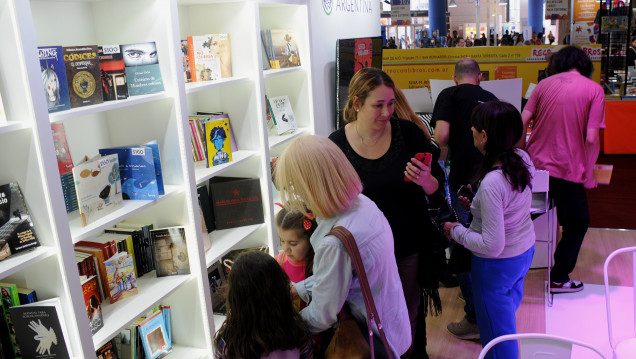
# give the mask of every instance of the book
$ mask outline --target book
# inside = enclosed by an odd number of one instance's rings
[[[159,195],[164,195],[165,193],[161,163],[159,146],[157,140],[153,140],[142,145],[143,146],[150,147],[152,151],[152,155],[156,174],[156,182]]]
[[[0,358],[7,359],[11,359],[15,358],[15,354],[12,342],[12,338],[8,324],[4,308],[0,300]]]
[[[69,94],[69,85],[67,81],[66,70],[64,60],[63,51],[61,46],[51,46],[49,47],[38,47],[38,54],[40,62],[42,80],[49,114],[50,113],[71,109]],[[0,112],[1,110],[1,101],[0,103]]]
[[[4,327],[9,335],[9,345],[11,356],[12,358],[14,356],[18,358],[20,357],[21,350],[19,346],[16,329],[15,328],[15,320],[10,312],[10,308],[20,305],[18,289],[16,284],[3,282],[0,285],[0,294],[2,305],[2,310],[5,321],[0,323],[0,325]]]
[[[161,356],[162,354],[170,352],[172,348],[171,340],[167,336],[167,330],[165,320],[162,311],[158,311],[144,320],[138,327],[144,351],[147,359],[155,359]]]
[[[103,45],[98,47],[98,53],[100,69],[103,100],[108,101],[119,100],[128,98],[128,89],[125,71],[125,66],[122,53],[119,45]]]
[[[121,45],[120,48],[123,55],[126,75],[126,79],[128,86],[129,95],[132,96],[157,93],[164,91],[162,79],[155,42],[140,43]]]
[[[134,273],[133,261],[131,255],[125,252],[121,252],[105,261],[105,265],[107,274],[107,278],[110,294],[110,303],[112,304],[124,298],[138,294],[138,290]]]
[[[260,182],[258,178],[253,179],[249,178],[225,177],[218,176],[210,178],[209,182],[210,200],[214,215],[216,229],[225,229],[256,224],[264,222],[264,218]]]
[[[59,298],[54,298],[24,305],[16,306],[9,309],[14,322],[17,340],[20,344],[21,353],[23,359],[66,359],[70,358],[70,349],[69,344],[66,339],[69,338],[64,321],[61,303]]]
[[[595,164],[593,171],[594,178],[596,179],[598,184],[609,185],[611,178],[613,169],[613,165],[609,164]]]
[[[17,290],[19,298],[19,301],[21,305],[32,303],[37,301],[37,295],[35,290],[26,288],[22,288],[18,287]]]
[[[60,175],[64,175],[66,173],[71,172],[73,167],[73,163],[66,136],[66,134],[63,123],[60,122],[56,123],[52,123],[51,127],[53,135],[53,138]]]
[[[100,85],[101,79],[97,49],[97,45],[86,45],[88,46],[66,47],[62,47],[65,66],[71,108],[79,107],[101,103],[103,102],[102,89]]]
[[[266,122],[267,130],[269,134],[276,134],[276,127],[274,124],[274,122],[268,96],[266,95],[265,94],[266,115]]]
[[[72,171],[59,176],[61,180],[64,198],[67,213],[69,213],[78,210],[77,195]]]
[[[207,159],[206,166],[211,167],[230,162],[232,161],[232,151],[230,137],[229,118],[222,118],[215,120],[210,120],[204,123],[204,134],[207,153]]]
[[[119,359],[117,352],[115,341],[115,339],[113,338],[107,342],[102,346],[98,349],[96,351],[96,355],[97,359]]]
[[[197,187],[197,195],[207,231],[206,235],[215,229],[214,217],[210,202],[210,198],[208,193],[207,186],[204,184]]]
[[[136,326],[130,326],[119,333],[115,338],[117,351],[120,359],[135,359],[136,337]]]
[[[210,34],[195,36],[188,36],[187,41],[188,60],[191,67],[191,82],[215,80],[232,77],[231,54],[229,33],[224,34]]]
[[[267,97],[267,102],[268,100],[271,115],[278,134],[279,135],[294,131],[298,128],[296,122],[290,101],[288,95],[282,95],[284,96]]]
[[[227,280],[226,273],[220,260],[217,261],[208,268],[208,278],[210,289],[211,300],[214,313],[226,315],[226,307],[225,296]]]
[[[279,67],[273,66],[271,68],[284,68],[300,66],[301,65],[296,33],[294,29],[270,29],[268,33],[269,40],[271,43],[271,47],[273,50],[273,57]]]
[[[184,82],[187,83],[191,82],[191,67],[188,54],[188,42],[186,38],[185,40],[181,40],[182,63],[184,74]]]
[[[19,186],[16,182],[0,185],[0,260],[12,255],[32,249],[40,245],[39,241],[37,236],[22,194]]]
[[[119,163],[118,158],[116,154],[105,156],[97,156],[89,159],[85,155],[84,159],[73,168],[73,175],[82,226],[85,226],[123,206],[123,198],[120,180]]]
[[[95,274],[92,274],[92,272],[86,272],[97,276],[98,281],[102,290],[100,297],[105,299],[110,297],[110,288],[108,284],[108,278],[105,263],[106,260],[101,249],[90,247],[76,246],[74,248],[75,252],[90,254],[92,257],[92,259],[86,259],[90,262],[85,263],[88,267],[91,260],[94,262]]]
[[[197,111],[197,115],[209,116],[207,117],[209,118],[203,122],[210,121],[227,118],[229,122],[230,134],[230,140],[232,152],[238,151],[238,147],[236,142],[235,140],[234,133],[232,129],[232,123],[229,118],[229,114],[222,112],[205,112]]]
[[[145,269],[144,274],[153,271],[155,268],[151,244],[151,240],[150,231],[155,228],[153,222],[133,222],[126,220],[128,221],[121,222],[116,225],[119,230],[129,229],[133,229],[133,241],[135,241],[135,236],[137,241],[142,265]]]
[[[121,181],[122,195],[124,200],[155,200],[159,198],[157,182],[157,175],[154,164],[153,152],[151,147],[143,146],[126,146],[122,147],[106,148],[99,149],[100,156],[117,155],[119,162],[119,170]]]
[[[102,314],[100,297],[97,278],[96,276],[92,276],[81,283],[86,309],[92,336],[104,326]]]
[[[159,277],[175,275],[190,274],[190,271],[185,231],[185,227],[167,227],[165,228],[155,229],[150,231],[151,239],[151,244],[153,251],[153,255],[155,262],[156,275]]]

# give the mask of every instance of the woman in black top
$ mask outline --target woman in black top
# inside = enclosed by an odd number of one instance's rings
[[[444,174],[437,162],[440,150],[432,145],[421,129],[413,122],[393,117],[396,98],[395,85],[390,77],[378,68],[363,68],[355,74],[350,83],[348,100],[344,112],[344,117],[348,124],[331,134],[329,138],[341,148],[362,180],[364,194],[375,202],[385,215],[393,231],[395,255],[409,313],[413,338],[415,338],[416,322],[419,331],[418,338],[425,338],[425,318],[417,318],[417,311],[423,289],[426,295],[424,305],[428,309],[429,299],[438,312],[441,308],[438,291],[438,281],[433,269],[432,250],[427,241],[427,234],[435,230],[430,223],[426,196],[443,189]],[[432,166],[426,165],[413,157],[420,152],[432,153]],[[431,270],[417,270],[420,264],[428,265]],[[408,358],[414,345],[402,358]],[[418,347],[425,348],[425,343],[417,343]],[[426,357],[425,349],[420,355]]]

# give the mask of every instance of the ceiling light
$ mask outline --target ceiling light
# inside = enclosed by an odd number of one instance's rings
[[[450,2],[448,6],[449,8],[453,8],[457,7],[457,5],[455,1],[456,0],[450,0]]]

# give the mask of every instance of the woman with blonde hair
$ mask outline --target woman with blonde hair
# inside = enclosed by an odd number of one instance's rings
[[[300,296],[309,305],[299,312],[313,334],[319,333],[332,327],[337,321],[337,315],[347,301],[353,315],[363,328],[367,325],[367,315],[361,289],[350,258],[344,246],[338,238],[328,234],[333,227],[342,226],[351,231],[359,249],[378,314],[394,357],[398,357],[407,351],[411,343],[410,328],[408,324],[408,316],[395,258],[385,254],[393,252],[393,239],[391,229],[386,219],[375,203],[362,194],[362,184],[356,172],[339,148],[327,138],[314,135],[301,137],[293,141],[278,159],[275,172],[275,181],[285,207],[309,215],[306,208],[311,208],[313,216],[317,218],[318,225],[310,239],[314,252],[313,276],[296,284],[292,289],[292,294]],[[377,329],[373,327],[376,358],[385,357],[384,348]]]

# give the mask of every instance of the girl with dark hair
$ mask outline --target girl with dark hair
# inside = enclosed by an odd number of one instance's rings
[[[313,358],[311,339],[303,320],[299,314],[293,307],[289,289],[291,281],[273,257],[260,251],[250,251],[239,255],[233,264],[229,276],[226,302],[227,318],[215,336],[215,358],[240,359],[275,358],[299,358],[304,359]]]
[[[535,234],[530,214],[532,195],[530,185],[533,166],[528,153],[514,147],[521,137],[522,121],[519,112],[510,103],[493,100],[476,106],[472,114],[472,128],[475,147],[485,155],[478,176],[479,188],[470,207],[473,219],[468,229],[456,223],[445,223],[444,228],[448,236],[473,252],[471,260],[474,302],[482,346],[501,335],[516,333],[516,312],[522,300],[524,279],[529,269],[534,253]],[[515,358],[519,356],[517,344],[513,341],[496,345],[486,358]]]

